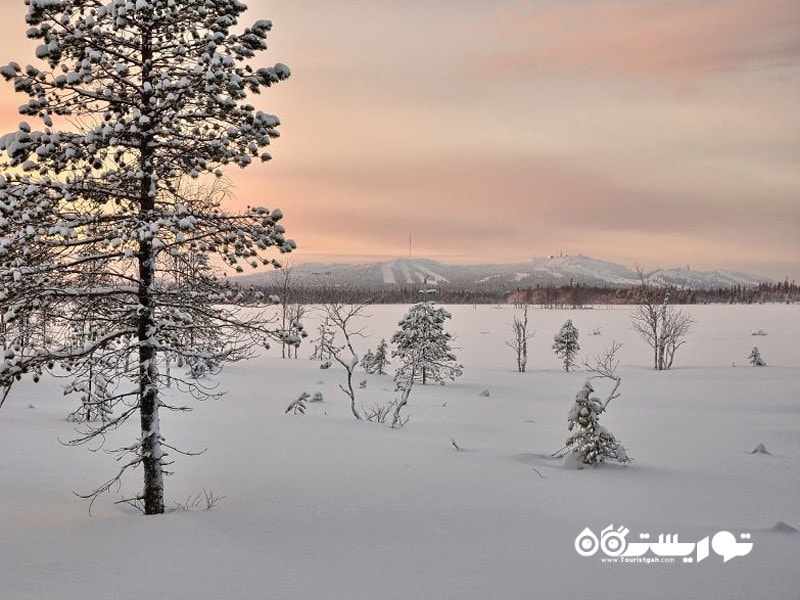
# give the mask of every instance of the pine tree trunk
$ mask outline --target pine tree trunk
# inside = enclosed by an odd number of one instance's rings
[[[151,239],[144,239],[140,242],[138,260],[139,278],[138,299],[140,307],[138,313],[139,367],[139,403],[141,434],[141,453],[144,470],[144,480],[143,497],[146,515],[160,514],[164,512],[164,491],[161,438],[158,411],[159,407],[157,375],[156,350],[153,340],[155,329],[152,298],[156,256]],[[140,221],[144,224],[152,219],[151,213],[155,207],[155,194],[151,187],[154,183],[152,177],[152,133],[143,132],[140,147],[140,168],[143,174],[139,196]],[[142,82],[151,80],[153,51],[151,35],[142,35]],[[142,116],[148,116],[152,92],[142,92]]]
[[[145,515],[160,514],[164,512],[164,486],[161,460],[163,453],[161,442],[158,411],[159,407],[157,388],[157,371],[155,357],[156,353],[152,342],[148,340],[150,332],[155,325],[149,305],[150,295],[150,286],[146,284],[148,271],[152,278],[152,256],[146,261],[140,261],[140,269],[144,267],[144,272],[140,271],[142,278],[139,300],[144,308],[139,318],[139,402],[141,433],[141,451],[144,469],[144,487],[143,492],[145,507]]]

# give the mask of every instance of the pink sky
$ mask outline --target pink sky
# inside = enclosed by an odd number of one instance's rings
[[[581,253],[631,265],[739,268],[776,277],[800,278],[800,3],[794,0],[534,2],[517,0],[431,1],[248,0],[247,22],[269,17],[275,24],[265,62],[286,62],[294,76],[256,100],[260,107],[281,117],[282,137],[273,144],[273,162],[227,173],[236,186],[236,202],[282,207],[286,228],[300,247],[295,260],[368,260],[407,255],[409,234],[413,234],[415,254],[452,262],[510,262],[557,252]],[[25,39],[23,0],[5,0],[0,28],[0,63],[32,61],[32,44]],[[7,131],[17,123],[16,106],[23,102],[5,85],[0,92],[0,128]]]

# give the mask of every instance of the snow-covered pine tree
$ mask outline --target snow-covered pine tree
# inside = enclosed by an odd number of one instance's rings
[[[608,459],[626,463],[629,459],[622,444],[618,442],[612,433],[599,424],[599,417],[605,411],[608,401],[604,404],[597,396],[592,395],[594,390],[588,379],[576,396],[574,403],[568,415],[568,429],[571,433],[566,442],[564,455],[572,453],[580,462],[587,465],[596,466]],[[613,398],[615,387],[609,399]]]
[[[760,367],[763,366],[767,366],[761,355],[758,347],[754,347],[748,357],[748,359],[751,365]]]
[[[446,378],[454,380],[464,372],[450,346],[452,336],[443,329],[445,321],[451,318],[451,314],[443,308],[437,308],[432,301],[415,304],[399,323],[400,329],[392,335],[391,342],[395,347],[391,354],[402,362],[395,374],[394,379],[401,387],[405,388],[410,376],[424,385],[429,381],[442,381]]]
[[[8,156],[0,165],[0,298],[6,323],[16,325],[0,368],[0,383],[7,395],[12,383],[28,372],[36,378],[52,367],[84,379],[91,364],[116,385],[112,403],[124,405],[111,420],[75,441],[86,441],[138,415],[142,434],[120,453],[127,455],[118,474],[87,496],[109,490],[125,472],[141,465],[144,476],[144,490],[135,496],[147,515],[164,512],[164,469],[168,448],[159,426],[159,356],[165,354],[223,362],[237,358],[275,334],[260,314],[246,318],[230,306],[241,300],[241,292],[223,285],[212,273],[195,274],[190,287],[167,280],[168,256],[206,259],[213,254],[232,267],[277,263],[264,254],[271,248],[290,252],[295,244],[284,236],[280,211],[254,207],[232,214],[223,210],[217,195],[196,195],[191,180],[222,175],[225,165],[249,166],[254,159],[269,160],[265,148],[277,134],[278,118],[257,109],[245,99],[290,76],[285,65],[259,68],[249,61],[265,49],[271,23],[261,19],[239,33],[234,31],[246,6],[234,0],[28,0],[28,37],[41,41],[36,51],[40,66],[9,64],[0,68],[0,74],[29,99],[19,108],[21,114],[40,123],[37,128],[25,121],[0,140],[0,149]],[[75,315],[91,314],[103,335],[72,345],[67,334]],[[195,395],[208,394],[207,389],[188,379],[184,386]]]
[[[565,371],[569,372],[571,368],[576,365],[577,353],[581,350],[578,341],[579,333],[573,324],[571,320],[567,320],[554,338],[554,343],[552,347],[558,357],[562,359]]]

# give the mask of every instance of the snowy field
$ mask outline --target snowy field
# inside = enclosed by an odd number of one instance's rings
[[[21,385],[0,411],[0,482],[0,598],[12,600],[63,598],[228,598],[591,599],[695,598],[800,599],[800,533],[773,528],[778,521],[800,529],[800,306],[690,307],[696,326],[670,372],[653,372],[650,351],[631,331],[630,308],[532,311],[533,340],[528,374],[515,373],[513,353],[507,346],[513,307],[456,306],[447,327],[455,336],[465,375],[454,383],[414,387],[410,402],[411,421],[401,430],[354,420],[341,390],[342,370],[319,370],[303,346],[300,360],[280,360],[275,349],[254,360],[228,367],[220,377],[227,397],[195,405],[193,413],[162,416],[167,442],[189,450],[209,449],[202,457],[178,457],[166,489],[172,505],[206,488],[226,497],[215,507],[144,517],[106,495],[95,504],[91,517],[73,491],[87,491],[115,472],[113,457],[59,444],[72,436],[74,426],[63,418],[74,407],[55,381]],[[566,440],[566,414],[587,373],[563,373],[550,348],[553,336],[568,317],[580,330],[581,355],[593,356],[616,339],[622,342],[622,393],[601,421],[624,443],[635,462],[580,471],[567,469],[550,457]],[[639,534],[678,534],[681,542],[697,542],[720,531],[751,534],[752,552],[725,562],[715,551],[699,563],[613,563],[578,555],[573,542],[586,526],[597,534],[610,524],[630,528],[628,542],[639,541]],[[360,352],[390,337],[407,306],[370,307],[369,340],[361,340]],[[369,381],[359,400],[366,406],[393,398],[391,376],[358,376]],[[325,402],[311,405],[307,416],[284,414],[285,406],[303,391],[324,393]],[[769,367],[752,368],[745,359],[756,344]],[[136,435],[132,427],[107,442],[112,448]],[[139,472],[121,490],[131,492],[140,486]],[[771,454],[750,454],[762,442]],[[750,336],[762,328],[768,336]]]

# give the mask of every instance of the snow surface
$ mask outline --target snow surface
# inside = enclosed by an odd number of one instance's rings
[[[586,310],[532,310],[529,373],[516,373],[509,338],[513,307],[449,306],[451,331],[466,373],[455,384],[414,387],[409,403],[411,421],[401,430],[354,420],[339,385],[343,370],[320,370],[314,360],[280,360],[278,348],[253,361],[230,366],[220,378],[229,395],[197,406],[194,413],[162,415],[162,428],[168,442],[190,450],[210,449],[199,458],[176,457],[175,476],[166,479],[169,506],[205,488],[226,497],[216,508],[144,517],[104,496],[88,516],[87,505],[70,492],[87,490],[114,472],[113,457],[61,445],[74,431],[64,417],[73,407],[55,381],[22,385],[0,411],[3,499],[0,503],[0,597],[9,599],[140,598],[145,588],[162,598],[341,598],[488,599],[797,598],[800,581],[800,501],[800,309],[797,305],[688,307],[697,325],[671,371],[651,371],[649,350],[631,332],[629,307]],[[564,373],[550,348],[552,337],[568,317],[581,332],[582,354],[594,355],[614,339],[622,341],[622,396],[612,402],[602,421],[622,442],[635,462],[579,471],[567,469],[548,457],[566,440],[566,416],[586,372]],[[753,552],[725,563],[715,553],[699,564],[607,564],[577,555],[572,543],[585,526],[597,532],[611,523],[654,535],[678,533],[682,541],[696,541],[722,530],[752,534]],[[375,306],[365,323],[372,337],[358,345],[359,354],[391,335],[408,306]],[[358,392],[364,405],[393,399],[391,376],[359,375],[369,386]],[[322,392],[326,401],[309,405],[307,415],[284,415],[285,407],[302,392]],[[769,331],[760,348],[770,367],[745,367],[754,329]],[[118,447],[137,434],[133,427],[111,437],[108,448]],[[764,443],[773,455],[750,455],[757,443]],[[128,479],[122,492],[136,490],[140,482]]]

